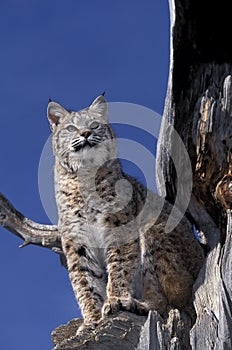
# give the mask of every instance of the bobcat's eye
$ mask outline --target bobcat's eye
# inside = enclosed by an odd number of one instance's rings
[[[99,127],[99,123],[95,121],[90,125],[91,130],[92,129],[97,129]]]
[[[71,132],[77,131],[77,128],[73,125],[69,125],[66,127],[66,131],[67,129],[70,133]]]

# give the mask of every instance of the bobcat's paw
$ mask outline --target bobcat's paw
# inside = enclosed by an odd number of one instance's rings
[[[157,311],[162,317],[167,310],[167,308],[168,304],[166,299],[164,298],[158,297],[160,298],[156,298],[156,300],[146,300],[142,302],[142,303],[147,310]]]
[[[120,311],[127,311],[141,315],[147,315],[149,311],[144,304],[133,298],[132,297],[128,298],[123,298],[111,297],[106,300],[103,306],[102,311],[102,317],[119,312]]]
[[[89,333],[93,332],[96,328],[98,324],[96,321],[95,323],[91,323],[89,324],[83,323],[78,329],[76,333],[77,336],[79,336]]]

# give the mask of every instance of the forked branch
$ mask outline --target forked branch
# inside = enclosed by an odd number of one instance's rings
[[[32,244],[48,248],[62,255],[61,241],[57,226],[53,225],[47,225],[39,224],[25,217],[13,207],[13,206],[0,192],[0,225],[17,236],[24,240],[24,243],[19,247],[23,247],[27,245]]]

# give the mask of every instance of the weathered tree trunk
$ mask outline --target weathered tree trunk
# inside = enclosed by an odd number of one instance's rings
[[[159,141],[158,154],[158,163],[163,175],[158,174],[158,184],[160,191],[170,201],[181,205],[176,197],[178,192],[185,194],[185,181],[178,181],[173,163],[168,152],[169,146],[174,150],[176,146],[173,140],[172,128],[168,128],[169,124],[173,125],[183,141],[191,160],[193,176],[193,190],[188,209],[189,216],[199,231],[205,235],[209,250],[205,264],[195,285],[195,306],[197,313],[197,321],[191,332],[191,343],[192,349],[232,349],[232,320],[231,316],[232,296],[232,261],[231,238],[232,182],[232,70],[231,32],[229,14],[229,1],[222,1],[216,5],[212,1],[180,0],[170,0],[171,24],[171,59],[169,81],[163,123]],[[178,168],[185,174],[183,157],[178,158]]]
[[[164,321],[156,312],[151,312],[147,318],[124,312],[102,320],[96,331],[77,338],[74,333],[82,320],[73,320],[66,325],[58,327],[52,334],[56,350],[81,349],[114,349],[127,350],[131,349],[144,350],[189,349],[191,344],[192,349],[232,349],[232,250],[230,249],[232,241],[232,135],[232,57],[229,0],[221,0],[217,7],[210,0],[170,0],[171,28],[171,56],[169,80],[164,114],[158,146],[157,168],[162,171],[156,174],[159,191],[171,202],[182,208],[183,203],[188,200],[189,189],[185,186],[188,181],[189,169],[186,173],[186,156],[180,153],[179,144],[176,140],[174,128],[181,138],[190,158],[193,177],[193,186],[188,208],[188,216],[197,229],[208,250],[206,260],[194,287],[197,319],[192,329],[190,320],[187,315],[176,310],[170,310],[168,320]],[[0,195],[0,224],[26,241],[23,245],[36,244],[57,251],[65,264],[58,231],[55,226],[40,225],[29,220],[15,210],[5,198]],[[170,157],[176,154],[175,161]]]

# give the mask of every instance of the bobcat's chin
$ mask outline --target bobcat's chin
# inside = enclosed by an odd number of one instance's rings
[[[89,171],[94,170],[95,172],[108,161],[111,159],[111,158],[103,148],[100,152],[92,154],[92,148],[87,146],[86,146],[76,151],[71,151],[65,159],[60,159],[60,163],[64,169],[65,168],[69,173],[74,173],[78,171]]]
[[[74,152],[78,154],[80,154],[88,152],[90,148],[94,147],[94,144],[92,144],[86,140],[86,141],[79,145],[75,145],[72,147],[73,151]]]

